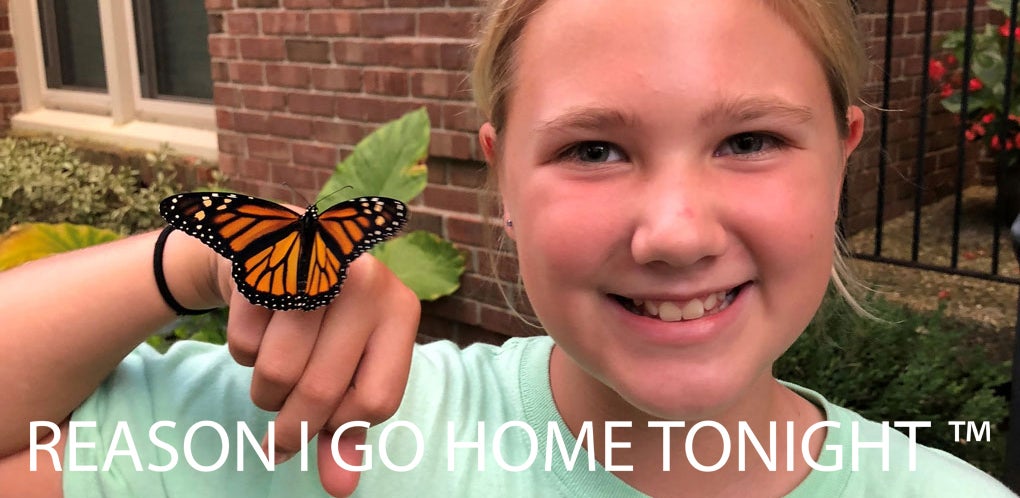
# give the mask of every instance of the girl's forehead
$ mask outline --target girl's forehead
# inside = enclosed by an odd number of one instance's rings
[[[781,107],[812,109],[816,106],[831,106],[825,75],[813,52],[795,30],[762,3],[743,0],[684,1],[656,0],[623,3],[616,0],[550,0],[527,22],[518,47],[514,91],[509,114],[523,110],[552,116],[536,116],[542,123],[579,107],[606,106],[611,108],[626,107],[635,115],[672,106],[672,111],[699,114],[737,102],[772,101]]]

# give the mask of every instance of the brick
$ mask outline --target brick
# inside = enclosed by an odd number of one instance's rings
[[[286,109],[286,94],[281,91],[270,89],[260,89],[241,89],[241,96],[244,107],[250,109],[280,111]]]
[[[0,85],[17,84],[18,80],[16,71],[10,70],[0,70]]]
[[[476,325],[480,323],[479,306],[477,302],[471,301],[455,296],[448,296],[429,302],[423,302],[422,311],[432,314],[452,319],[458,322]]]
[[[334,144],[354,144],[361,140],[367,133],[361,125],[339,122],[314,120],[313,126],[312,138],[317,141],[333,143]]]
[[[224,35],[211,35],[208,39],[208,43],[210,54],[212,58],[221,58],[232,59],[237,58],[238,54],[237,41]]]
[[[205,0],[205,9],[208,11],[216,11],[229,9],[233,8],[233,0]]]
[[[338,152],[335,147],[312,144],[296,144],[292,145],[293,160],[297,163],[305,164],[318,167],[331,168],[337,164],[338,160]]]
[[[470,67],[471,55],[471,51],[469,43],[442,43],[439,48],[440,56],[439,68],[451,70],[466,70]]]
[[[355,68],[338,67],[322,68],[316,67],[311,70],[312,87],[321,90],[328,90],[357,91],[362,88],[362,70]]]
[[[220,130],[218,134],[218,148],[221,152],[233,154],[243,154],[246,149],[246,144],[244,136],[226,132],[224,130]]]
[[[221,61],[215,61],[210,63],[210,74],[212,81],[229,82],[230,78],[229,79],[228,63]]]
[[[382,122],[384,114],[384,104],[380,99],[349,96],[337,96],[335,103],[335,115],[341,118],[359,121]]]
[[[220,34],[224,33],[224,22],[222,13],[209,13],[207,16],[209,34]]]
[[[308,20],[309,28],[309,32],[314,36],[328,36],[357,35],[359,31],[359,18],[357,14],[347,11],[341,11],[339,12],[316,12],[309,14]]]
[[[282,39],[265,37],[267,38],[239,38],[238,40],[241,56],[246,59],[265,60],[280,60],[284,58],[285,52],[284,42]]]
[[[279,8],[279,0],[237,0],[237,8]]]
[[[268,116],[262,113],[240,112],[235,112],[233,118],[234,126],[233,130],[238,132],[250,134],[252,133],[259,134],[264,134],[268,132]]]
[[[440,130],[434,130],[431,135],[430,148],[430,155],[459,159],[481,159],[475,155],[474,143],[469,134],[460,132],[451,132]]]
[[[253,12],[227,12],[222,15],[225,22],[226,32],[231,35],[257,35],[259,31],[258,24],[258,18]]]
[[[413,41],[385,41],[377,55],[379,65],[409,68],[438,68],[440,61],[440,50],[438,44],[430,43],[418,39]]]
[[[468,11],[442,11],[438,12],[423,12],[419,14],[419,36],[472,39],[475,31],[475,13]]]
[[[432,185],[427,185],[423,193],[423,200],[426,206],[434,208],[471,214],[479,213],[478,192],[469,189]]]
[[[341,39],[333,43],[333,50],[335,61],[340,64],[367,65],[378,65],[381,58],[382,52],[387,49],[381,42],[366,40],[355,40]]]
[[[303,93],[289,93],[286,98],[287,102],[287,107],[292,113],[313,115],[328,116],[333,115],[334,103],[334,98],[332,95]]]
[[[445,5],[445,0],[388,0],[387,6],[391,8],[427,7],[441,7]]]
[[[264,138],[248,137],[246,141],[248,152],[251,157],[273,160],[290,160],[290,151],[289,142],[285,140]]]
[[[411,36],[415,34],[415,14],[399,12],[387,11],[383,12],[361,13],[359,22],[360,32],[361,36],[370,37]]]
[[[237,83],[252,85],[261,85],[265,82],[264,73],[264,64],[255,62],[230,62],[227,70],[227,74],[230,81]]]
[[[309,167],[304,167],[293,165],[272,164],[270,169],[271,175],[271,180],[275,183],[281,185],[285,185],[298,190],[314,190],[318,188],[318,178],[314,169]]]
[[[326,63],[330,63],[330,45],[327,41],[313,40],[285,40],[287,59],[292,62]]]
[[[343,8],[368,8],[381,7],[385,6],[384,0],[333,0],[333,6]]]
[[[233,113],[227,110],[223,109],[216,109],[216,122],[217,128],[228,129],[234,129]]]
[[[233,87],[220,84],[214,84],[213,91],[213,101],[217,106],[234,107],[240,107],[240,95],[237,89]]]
[[[489,168],[483,163],[469,162],[465,163],[451,164],[448,170],[447,178],[450,185],[476,189],[480,189],[484,188],[488,182]]]
[[[445,237],[454,242],[462,243],[477,246],[484,246],[486,241],[483,236],[484,227],[478,219],[472,219],[453,216],[448,216],[445,221],[445,229],[443,233]]]
[[[266,66],[266,77],[269,84],[274,86],[295,87],[308,87],[310,80],[310,72],[308,67],[286,64],[270,64]]]
[[[328,8],[332,6],[332,0],[284,0],[283,5],[285,9],[307,9]]]
[[[306,138],[311,135],[312,127],[311,120],[306,118],[275,115],[268,120],[268,132],[273,135],[282,137],[301,138]]]
[[[299,34],[303,35],[307,33],[308,25],[308,15],[304,12],[261,12],[262,32],[268,35],[285,34]]]
[[[466,73],[458,73],[436,71],[416,72],[412,78],[412,94],[417,97],[427,97],[447,99],[468,100],[471,96],[468,89],[467,77]]]
[[[477,109],[474,105],[450,103],[448,104],[443,104],[441,110],[442,116],[441,127],[448,130],[461,131],[472,133],[477,132],[484,120]]]
[[[364,88],[365,92],[375,94],[397,96],[405,96],[409,95],[409,79],[408,74],[404,71],[370,70],[365,70],[364,75]]]
[[[254,179],[269,180],[270,176],[270,163],[262,159],[244,158],[239,162],[238,171],[240,176],[247,178]]]

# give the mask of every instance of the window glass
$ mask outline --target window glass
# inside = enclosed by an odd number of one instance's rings
[[[139,51],[141,58],[143,96],[150,98],[178,98],[212,100],[212,84],[208,43],[209,27],[203,0],[136,0],[136,17],[139,21]],[[143,23],[146,18],[149,22]]]
[[[47,83],[50,88],[66,88],[105,91],[107,87],[99,17],[98,2],[82,0],[39,0],[40,23],[44,50],[44,62],[46,69]]]

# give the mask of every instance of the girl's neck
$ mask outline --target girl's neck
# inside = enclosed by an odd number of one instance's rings
[[[820,409],[781,384],[768,373],[761,376],[737,403],[719,412],[683,420],[665,421],[644,412],[629,404],[611,389],[586,373],[558,347],[554,347],[550,361],[550,384],[557,409],[572,433],[577,436],[584,422],[591,422],[594,429],[590,442],[596,445],[595,458],[606,467],[606,422],[629,422],[629,427],[612,426],[612,441],[629,447],[616,446],[612,450],[612,466],[616,469],[630,466],[630,470],[613,472],[621,479],[640,491],[653,496],[779,496],[788,493],[811,472],[800,451],[802,438],[808,426],[825,419]],[[753,446],[747,443],[744,455],[746,470],[739,470],[738,444],[741,424],[746,426],[768,452],[773,420],[775,424],[776,471],[769,470]],[[723,439],[717,428],[704,426],[693,439],[691,453],[686,450],[688,431],[700,422],[713,422],[725,430],[730,442],[729,455],[722,467],[711,471],[700,470],[691,464],[692,457],[702,466],[715,467],[723,455]],[[824,441],[825,430],[814,432],[810,442],[811,454],[817,459]],[[788,432],[793,432],[794,471],[786,470]],[[670,471],[665,471],[664,450],[668,433]],[[788,431],[788,422],[792,422],[792,431]],[[684,422],[680,428],[675,422]]]

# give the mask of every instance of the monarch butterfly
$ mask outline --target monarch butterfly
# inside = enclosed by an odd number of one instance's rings
[[[160,202],[160,214],[171,226],[197,238],[214,250],[232,261],[232,275],[240,292],[253,304],[276,310],[311,310],[329,303],[339,292],[350,262],[374,245],[395,235],[407,220],[406,206],[398,200],[381,197],[365,197],[344,201],[319,213],[315,204],[309,205],[303,214],[271,201],[238,194],[209,192],[177,194]]]

